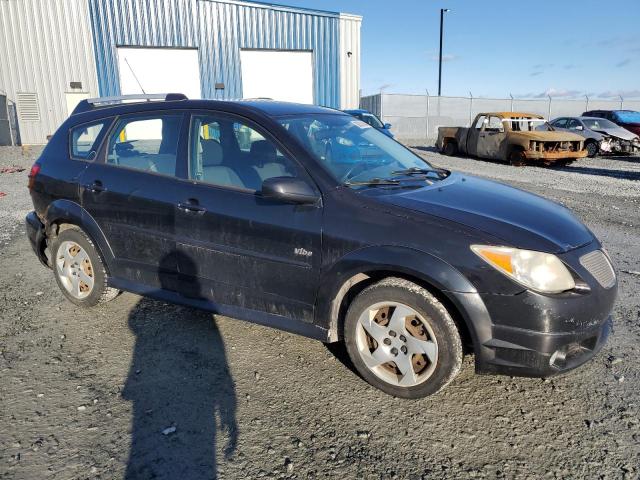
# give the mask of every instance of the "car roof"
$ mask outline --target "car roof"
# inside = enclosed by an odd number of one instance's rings
[[[506,112],[486,112],[479,114],[486,116],[495,116],[501,118],[514,118],[521,117],[534,118],[538,118],[543,119],[544,117],[538,114],[521,112]]]
[[[350,114],[359,113],[363,113],[370,114],[372,113],[367,110],[363,109],[350,109],[346,110],[343,110],[343,112]]]
[[[186,110],[212,109],[241,114],[252,113],[261,113],[274,117],[291,115],[308,114],[334,114],[345,115],[340,111],[335,109],[313,105],[262,99],[219,100],[205,99],[188,99],[177,99],[154,101],[136,101],[128,103],[111,103],[99,106],[99,98],[96,104],[84,104],[86,100],[81,103],[72,114],[74,116],[82,116],[86,113],[108,115],[116,115],[156,110],[171,110],[175,109]]]

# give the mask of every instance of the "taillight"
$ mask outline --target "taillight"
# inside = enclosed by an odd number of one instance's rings
[[[39,172],[41,168],[41,166],[37,163],[35,163],[31,168],[30,172],[28,176],[29,179],[28,184],[28,188],[31,189],[33,188],[35,182],[35,178],[36,176]]]

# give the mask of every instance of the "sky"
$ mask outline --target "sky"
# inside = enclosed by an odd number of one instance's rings
[[[592,97],[605,98],[621,95],[625,98],[640,98],[640,0],[539,0],[533,1],[511,0],[280,0],[275,3],[363,15],[362,33],[361,87],[364,95],[380,92],[399,93],[437,94],[440,7],[451,9],[445,15],[442,94],[454,96],[507,97],[511,94],[517,98],[550,96],[560,98]]]

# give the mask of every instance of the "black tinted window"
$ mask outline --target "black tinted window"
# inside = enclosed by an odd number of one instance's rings
[[[124,167],[169,175],[175,175],[177,150],[182,118],[180,114],[162,114],[158,115],[132,116],[120,120],[110,135],[107,153],[107,163]]]
[[[89,160],[93,159],[97,151],[99,141],[109,120],[102,120],[98,122],[81,125],[76,127],[71,130],[71,156],[78,159]]]

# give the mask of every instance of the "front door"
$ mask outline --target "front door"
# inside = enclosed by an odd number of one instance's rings
[[[301,177],[313,185],[311,180],[299,165],[283,152],[265,131],[247,120],[212,112],[192,115],[190,125],[189,181],[182,181],[180,204],[176,223],[180,273],[183,278],[183,295],[203,298],[218,304],[312,322],[321,256],[322,205],[297,205],[261,198],[260,191],[262,182],[268,178],[284,176]]]
[[[109,134],[99,158],[88,166],[81,178],[83,208],[91,215],[105,235],[114,256],[114,262],[110,267],[112,276],[155,289],[160,288],[176,290],[177,265],[175,258],[175,210],[179,191],[175,177],[179,154],[179,143],[184,114],[171,112],[138,114],[120,117]]]
[[[477,144],[477,156],[481,158],[490,158],[495,159],[499,158],[501,147],[506,138],[505,128],[500,117],[494,116],[490,116],[488,118],[479,134]]]
[[[477,156],[478,147],[478,143],[480,136],[483,132],[484,125],[487,120],[487,118],[484,114],[477,117],[475,124],[471,125],[468,131],[465,149],[466,153],[472,156]]]

